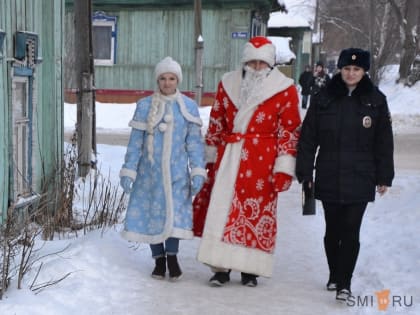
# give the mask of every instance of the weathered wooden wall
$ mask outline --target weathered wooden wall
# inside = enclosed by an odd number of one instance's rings
[[[100,7],[108,15],[117,17],[117,59],[115,64],[111,66],[95,66],[95,85],[99,89],[148,90],[154,90],[156,85],[153,74],[155,64],[167,55],[171,56],[180,63],[183,69],[183,82],[179,88],[184,91],[194,91],[195,87],[194,68],[194,16],[192,8],[144,9],[130,9],[122,8],[118,10],[114,8],[109,10],[105,7]],[[212,8],[202,10],[202,16],[204,44],[204,63],[203,74],[204,92],[214,92],[223,73],[239,66],[243,46],[247,39],[232,38],[232,32],[249,31],[251,11],[249,8],[226,8],[222,9]],[[70,7],[66,12],[65,26],[66,30],[67,54],[67,59],[65,88],[71,89],[75,87],[71,72],[71,54],[77,53],[72,51],[72,38],[74,38],[73,13]]]
[[[63,96],[62,69],[64,0],[0,0],[0,29],[4,30],[6,34],[3,53],[3,58],[0,62],[0,102],[1,106],[0,129],[0,192],[0,222],[5,215],[10,199],[11,179],[13,161],[12,156],[11,121],[13,106],[11,96],[13,68],[16,64],[13,59],[14,55],[14,37],[17,31],[21,31],[37,33],[39,37],[39,62],[35,68],[34,73],[33,105],[34,105],[33,119],[32,168],[33,189],[37,192],[41,190],[47,178],[53,175],[57,167],[61,163],[63,151]]]

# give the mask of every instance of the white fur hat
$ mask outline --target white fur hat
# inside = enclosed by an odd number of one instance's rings
[[[172,73],[176,75],[178,79],[178,84],[181,84],[182,80],[182,72],[180,64],[168,56],[163,59],[158,63],[157,64],[155,68],[155,77],[157,81],[159,77],[159,76],[164,73]]]
[[[242,64],[252,60],[261,60],[267,63],[271,67],[273,67],[275,62],[275,47],[270,40],[265,37],[261,36],[257,36],[250,39],[250,41],[246,43],[244,47],[242,59]]]

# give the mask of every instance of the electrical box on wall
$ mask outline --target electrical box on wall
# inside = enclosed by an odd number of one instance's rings
[[[15,37],[15,59],[22,61],[26,61],[27,66],[30,68],[34,67],[37,61],[38,55],[38,34],[29,32],[25,32],[17,31]]]

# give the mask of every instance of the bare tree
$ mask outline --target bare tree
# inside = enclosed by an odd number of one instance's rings
[[[370,50],[372,54],[372,62],[370,74],[375,83],[379,82],[382,68],[387,65],[400,62],[401,51],[403,50],[403,44],[400,24],[404,21],[402,8],[406,8],[406,1],[416,2],[416,0],[384,0],[380,1],[372,0],[368,1],[362,0],[357,0],[350,3],[345,0],[320,0],[320,12],[321,26],[324,32],[323,49],[336,57],[341,49],[349,47],[358,47]],[[398,8],[399,17],[395,13]]]
[[[409,73],[418,51],[420,25],[419,27],[420,15],[420,2],[417,0],[406,0],[402,6],[398,4],[395,0],[388,0],[397,18],[400,30],[402,48],[401,55],[398,82],[406,84]]]
[[[397,62],[398,51],[400,48],[400,43],[397,30],[396,20],[392,13],[389,3],[385,3],[380,6],[379,10],[381,18],[372,19],[378,22],[371,28],[372,44],[369,48],[373,55],[372,64],[372,70],[370,71],[372,78],[375,83],[379,83],[384,67],[389,64]],[[373,31],[377,28],[377,32]]]

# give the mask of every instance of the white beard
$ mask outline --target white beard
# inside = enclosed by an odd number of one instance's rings
[[[242,80],[240,88],[240,93],[239,102],[236,106],[239,108],[245,105],[252,104],[254,100],[260,99],[261,94],[263,93],[263,82],[266,77],[271,70],[271,68],[266,68],[258,71],[246,65],[244,66],[245,74]]]

